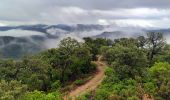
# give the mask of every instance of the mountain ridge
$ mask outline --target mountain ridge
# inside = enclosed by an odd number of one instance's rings
[[[64,38],[69,37],[75,38],[79,40],[83,40],[81,39],[85,37],[100,38],[105,38],[112,39],[127,37],[136,37],[152,31],[157,32],[163,32],[165,35],[170,37],[169,35],[170,31],[170,28],[166,29],[150,29],[150,30],[140,27],[119,27],[115,25],[107,25],[87,24],[77,24],[71,25],[63,24],[51,25],[41,24],[37,24],[35,25],[29,25],[9,26],[0,26],[0,49],[2,57],[11,58],[17,58],[21,57],[26,54],[33,54],[38,52],[44,50],[51,48],[56,47],[59,41]],[[19,55],[13,55],[13,50],[17,48],[16,47],[20,48],[18,54]],[[33,33],[35,34],[30,34]]]

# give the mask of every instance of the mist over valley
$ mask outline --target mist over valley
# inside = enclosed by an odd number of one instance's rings
[[[137,37],[142,35],[145,36],[147,32],[159,32],[163,33],[168,43],[170,38],[169,32],[170,34],[170,29],[158,29],[154,28],[134,27],[131,26],[127,27],[122,27],[114,25],[110,25],[84,24],[76,24],[68,25],[64,24],[52,25],[38,24],[36,25],[31,25],[11,26],[1,26],[0,29],[0,48],[1,56],[5,58],[19,58],[25,56],[23,55],[35,54],[41,51],[47,50],[48,49],[57,47],[58,43],[63,39],[67,37],[71,37],[74,38],[79,41],[82,42],[84,37],[101,38],[105,38],[113,40],[118,38],[129,37]]]

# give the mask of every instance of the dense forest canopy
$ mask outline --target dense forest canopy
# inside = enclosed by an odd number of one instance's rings
[[[108,65],[105,71],[105,76],[106,76],[101,84],[95,91],[91,91],[77,97],[77,100],[138,100],[143,99],[145,95],[156,100],[169,100],[170,98],[170,45],[166,43],[166,42],[161,33],[150,32],[152,33],[148,33],[146,37],[140,36],[137,38],[123,38],[112,40],[100,38],[94,39],[88,37],[84,39],[84,43],[79,42],[76,40],[69,37],[62,40],[57,48],[50,49],[46,51],[40,53],[36,55],[30,56],[25,57],[20,60],[14,60],[0,59],[0,100],[59,100],[63,98],[66,92],[67,92],[74,88],[74,87],[85,83],[87,78],[93,75],[96,71],[96,65],[92,61],[97,60],[98,55],[102,56],[102,60]]]

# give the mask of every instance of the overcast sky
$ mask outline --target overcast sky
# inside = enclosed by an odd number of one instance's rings
[[[170,27],[170,0],[0,0],[0,26],[7,25],[28,24],[74,24],[78,23],[87,24],[103,24],[107,25],[110,24],[114,24],[122,26],[132,25],[133,26],[154,27],[161,27],[165,28]]]

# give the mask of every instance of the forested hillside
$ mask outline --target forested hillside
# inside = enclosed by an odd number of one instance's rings
[[[61,91],[64,91],[69,90],[69,86],[65,89],[63,88],[70,84],[74,82],[76,79],[80,79],[88,76],[88,74],[93,72],[96,68],[95,64],[91,63],[91,56],[90,49],[86,44],[77,42],[76,40],[69,38],[67,38],[63,40],[60,43],[58,48],[48,50],[37,55],[29,57],[25,57],[21,60],[17,61],[11,60],[1,60],[0,63],[0,99],[3,100],[58,100],[62,97]],[[78,81],[73,84],[81,84],[81,80]]]
[[[169,100],[170,98],[170,45],[166,43],[166,41],[161,33],[156,33],[152,32],[148,33],[146,37],[140,36],[137,38],[122,38],[113,40],[99,38],[93,39],[88,37],[84,38],[84,42],[79,42],[76,40],[69,37],[61,40],[57,48],[50,49],[33,56],[26,56],[19,60],[1,59],[0,62],[0,100],[62,100],[69,92],[86,83],[91,80],[94,75],[97,74],[97,67],[99,66],[92,62],[97,60],[99,56],[102,57],[102,61],[107,65],[105,72],[105,78],[98,87],[91,91],[85,91],[77,96],[76,100],[139,100],[143,99],[160,100]]]
[[[137,38],[125,38],[117,39],[113,42],[111,46],[102,46],[100,49],[100,54],[103,55],[103,60],[107,62],[108,66],[108,67],[105,72],[106,77],[105,78],[100,86],[94,91],[88,92],[82,96],[78,97],[78,100],[133,100],[169,100],[170,98],[170,58],[170,45],[166,43],[161,33],[148,33],[146,37],[141,36]]]

